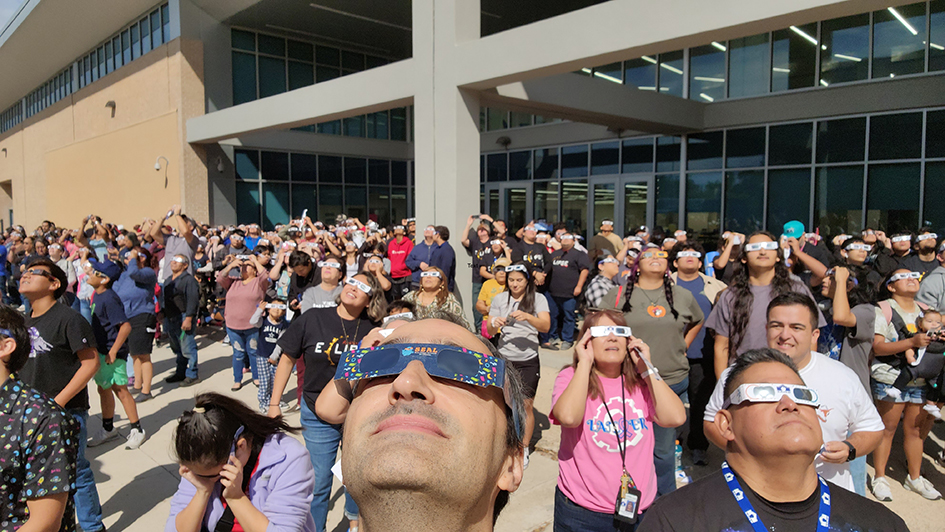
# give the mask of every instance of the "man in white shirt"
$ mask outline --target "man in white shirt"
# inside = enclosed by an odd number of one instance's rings
[[[854,372],[841,363],[812,350],[819,336],[817,308],[809,296],[792,292],[775,298],[767,307],[767,338],[769,347],[782,352],[794,361],[804,382],[818,392],[821,403],[817,413],[823,433],[824,447],[815,460],[817,471],[823,478],[854,492],[854,483],[847,462],[871,452],[881,440],[884,425],[869,395]],[[714,423],[716,414],[722,407],[724,400],[723,386],[730,368],[725,368],[706,409],[703,419],[705,434],[710,441],[724,449],[725,442]]]

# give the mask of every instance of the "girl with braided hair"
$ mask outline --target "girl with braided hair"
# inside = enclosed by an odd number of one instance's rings
[[[689,365],[686,355],[689,344],[695,339],[704,317],[703,312],[691,292],[675,285],[670,277],[668,258],[668,253],[654,246],[643,249],[631,267],[626,286],[613,289],[603,298],[602,306],[622,311],[627,325],[631,327],[633,336],[640,339],[650,346],[652,363],[673,391],[686,402],[685,396],[688,388]],[[656,469],[658,494],[663,495],[675,491],[674,455],[676,434],[674,428],[664,428],[654,423],[654,460]]]

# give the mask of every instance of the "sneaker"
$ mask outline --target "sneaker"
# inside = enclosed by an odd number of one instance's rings
[[[933,404],[926,404],[923,408],[926,412],[930,414],[935,420],[940,421],[944,418],[942,418],[941,409],[937,405]]]
[[[228,336],[227,336],[222,340],[222,344],[225,345],[230,345],[230,340]]]
[[[143,392],[138,394],[135,398],[135,402],[138,403],[142,403],[147,401],[153,398],[153,395],[150,393],[143,393]]]
[[[189,387],[194,385],[200,382],[200,378],[189,378],[189,377],[184,379],[181,383],[179,387]]]
[[[705,450],[697,449],[692,449],[692,460],[695,465],[703,466],[707,465],[707,459]]]
[[[872,492],[875,498],[880,501],[887,502],[892,501],[892,494],[888,483],[885,477],[874,477],[871,486]]]
[[[166,384],[167,383],[176,383],[185,380],[185,376],[183,375],[175,374],[165,379]]]
[[[524,450],[523,466],[523,470],[528,468],[529,463],[529,450],[527,446]]]
[[[562,343],[561,343],[558,349],[561,350],[567,350],[572,348],[574,343],[570,342],[564,342]]]
[[[920,475],[920,478],[914,480],[908,476],[903,483],[903,487],[907,490],[917,493],[929,500],[936,500],[941,499],[941,493],[933,488],[930,482]]]
[[[288,404],[284,402],[280,402],[280,407],[283,413],[289,413],[297,411],[301,408],[298,402],[295,402],[291,404]]]
[[[88,439],[87,444],[88,447],[93,447],[101,445],[112,439],[117,439],[120,435],[117,429],[113,428],[110,432],[102,428]]]
[[[135,379],[134,376],[130,376],[129,378],[128,376],[128,382],[126,385],[126,387],[130,389],[133,388],[134,388],[135,383]]]
[[[544,343],[540,344],[541,348],[543,348],[548,350],[557,351],[558,347],[549,342]]]
[[[146,439],[146,435],[145,431],[140,429],[132,428],[129,433],[127,438],[126,449],[135,449],[139,448]]]
[[[886,391],[886,395],[890,397],[895,399],[899,399],[901,398],[902,392],[898,389],[894,387],[890,386]]]

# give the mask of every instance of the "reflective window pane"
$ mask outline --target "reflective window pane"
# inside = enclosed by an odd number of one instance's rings
[[[769,165],[779,165],[810,164],[812,157],[813,128],[811,123],[800,123],[769,127],[769,149]]]
[[[323,65],[340,67],[340,49],[324,46],[316,46],[316,53],[315,57],[316,63]]]
[[[680,155],[681,137],[658,137],[656,151],[656,171],[661,172],[679,171],[680,167]]]
[[[524,127],[532,125],[532,115],[528,113],[512,112],[510,114],[510,127],[516,128],[517,127]]]
[[[534,179],[553,179],[558,177],[558,148],[546,148],[534,150],[534,162],[535,166]]]
[[[503,153],[491,154],[487,155],[486,160],[487,161],[486,170],[487,181],[492,182],[506,181],[508,176],[507,161],[507,154]]]
[[[534,215],[536,219],[544,219],[552,223],[556,223],[560,220],[558,219],[559,184],[557,180],[553,181],[537,182],[533,183],[533,201]]]
[[[259,182],[236,182],[236,215],[238,224],[244,224],[259,223],[260,219],[260,205]]]
[[[920,163],[910,163],[907,164],[870,165],[869,170],[867,198],[867,226],[884,228],[888,231],[905,230],[916,230],[919,225],[918,213],[920,181]]]
[[[391,187],[391,217],[392,223],[399,223],[410,215],[408,208],[408,194],[406,188]]]
[[[152,48],[152,41],[151,36],[150,23],[149,18],[146,17],[139,22],[140,27],[142,52],[143,53],[148,53]]]
[[[926,124],[926,157],[945,157],[945,110],[927,113]]]
[[[395,108],[390,111],[390,140],[406,141],[406,108]]]
[[[356,137],[363,137],[365,132],[364,116],[357,116],[343,119],[343,130],[345,136]]]
[[[656,91],[656,85],[657,62],[654,57],[645,56],[642,58],[630,60],[625,62],[624,81],[625,84],[634,86],[641,90],[645,90]]]
[[[150,14],[150,18],[152,41],[152,49],[164,43],[161,33],[161,16],[159,10],[156,10]]]
[[[291,154],[291,178],[293,182],[315,182],[317,173],[317,156],[309,154]]]
[[[619,141],[596,143],[591,146],[591,175],[602,175],[615,174],[619,173]]]
[[[259,74],[259,95],[261,99],[270,96],[286,92],[286,69],[285,60],[262,56],[258,56]]]
[[[390,193],[388,187],[383,187],[371,186],[369,192],[368,204],[369,208],[369,219],[376,221],[382,228],[391,224],[390,213]]]
[[[365,55],[360,53],[348,51],[342,51],[342,67],[343,69],[356,72],[364,70]]]
[[[594,220],[593,227],[600,227],[602,219],[614,220],[616,204],[615,197],[615,185],[612,183],[602,183],[593,185],[593,194],[594,210],[593,214]]]
[[[235,160],[234,162],[237,178],[243,180],[256,180],[260,179],[259,174],[259,156],[257,151],[235,150],[234,155]]]
[[[288,61],[288,68],[289,90],[293,90],[314,84],[314,68],[311,64],[303,63],[296,61]]]
[[[709,45],[691,48],[690,53],[689,84],[689,98],[695,100],[706,102],[712,102],[725,97],[725,45],[721,43],[714,43]]]
[[[509,181],[522,180],[528,180],[532,178],[531,159],[532,152],[529,150],[526,151],[512,152],[509,155]]]
[[[288,40],[287,45],[288,58],[311,63],[314,61],[314,52],[313,45],[308,43],[292,40]]]
[[[318,204],[318,215],[320,219],[326,222],[331,222],[340,214],[344,212],[343,207],[343,191],[341,185],[319,185]]]
[[[926,2],[915,4],[893,7],[873,13],[873,56],[872,75],[874,79],[914,73],[923,72],[925,67],[926,31]]]
[[[756,167],[765,165],[765,128],[758,128],[727,130],[726,135],[726,167],[732,168]]]
[[[619,84],[623,82],[622,77],[622,72],[623,68],[621,62],[617,62],[597,67],[593,69],[592,74],[595,78],[604,80]]]
[[[368,167],[369,183],[372,185],[390,185],[390,165],[388,160],[376,160],[372,159],[368,161]]]
[[[656,217],[655,224],[662,227],[668,231],[671,227],[674,230],[679,228],[678,211],[679,213],[679,202],[680,182],[678,174],[656,175]]]
[[[625,183],[624,188],[624,232],[628,233],[630,228],[637,227],[647,224],[648,188],[648,184],[645,182],[635,182]],[[665,230],[672,231],[675,227],[668,228],[663,226]]]
[[[815,193],[814,227],[818,227],[821,233],[826,235],[851,234],[862,231],[863,165],[818,168],[816,172]]]
[[[318,133],[322,134],[341,135],[341,120],[336,120],[328,122],[325,123],[317,124],[316,128]]]
[[[942,198],[945,198],[945,162],[934,162],[926,164],[923,224],[927,224],[931,225],[932,229],[940,235],[945,235],[945,209],[941,208],[942,202]]]
[[[689,135],[687,145],[688,165],[688,170],[708,169],[722,168],[723,141],[723,131],[703,133]]]
[[[921,157],[922,131],[922,113],[908,113],[906,114],[880,115],[870,117],[869,159],[873,160],[917,158]]]
[[[236,29],[232,29],[231,32],[231,43],[233,48],[236,49],[253,52],[256,50],[255,39],[255,33],[245,31]]]
[[[344,159],[344,181],[346,184],[355,183],[360,184],[367,183],[367,159],[346,157]]]
[[[492,131],[506,129],[508,128],[508,111],[499,109],[487,108],[487,130]]]
[[[288,153],[278,152],[262,152],[262,179],[267,180],[288,181],[289,177],[289,158]]]
[[[392,161],[391,166],[391,181],[392,185],[408,186],[408,166],[406,161]]]
[[[579,145],[575,146],[562,147],[561,164],[561,168],[562,177],[566,178],[575,177],[584,177],[588,175],[588,149],[587,145]]]
[[[659,75],[659,87],[660,93],[680,97],[683,95],[683,51],[678,51],[659,55],[660,66]]]
[[[868,69],[869,31],[869,14],[861,14],[822,22],[821,73],[821,85],[826,86],[836,83],[867,79]]]
[[[768,75],[770,68],[769,38],[767,33],[729,41],[729,96],[735,98],[763,94],[768,92]]]
[[[256,99],[256,58],[254,55],[240,52],[232,52],[233,101],[234,105],[245,103]]]
[[[815,82],[817,45],[816,40],[817,24],[813,23],[773,32],[772,45],[772,64],[771,68],[772,76],[771,86],[773,92],[788,90],[813,86]]]
[[[272,230],[276,224],[284,224],[289,218],[289,185],[278,183],[263,183],[264,210],[263,227],[264,230]]]
[[[139,34],[139,26],[136,24],[130,28],[131,32],[131,43],[132,53],[131,58],[132,60],[136,59],[141,56],[141,52]]]
[[[711,173],[688,174],[686,186],[686,228],[697,236],[698,240],[704,240],[711,235],[717,233],[720,227],[722,176],[722,172],[709,172]]]
[[[316,83],[319,83],[331,80],[340,77],[341,73],[338,67],[327,66],[321,65],[316,65]]]
[[[865,153],[866,118],[852,118],[817,122],[817,163],[826,163],[854,161],[863,161]]]
[[[622,167],[621,172],[626,173],[652,172],[654,155],[653,146],[654,138],[644,138],[642,139],[636,139],[624,140],[622,148]]]
[[[578,180],[562,181],[561,186],[562,190],[561,194],[562,200],[562,219],[568,227],[569,231],[587,238],[585,232],[587,216],[587,200],[588,188],[586,179],[580,179]]]
[[[348,216],[352,218],[358,218],[361,220],[367,220],[367,191],[365,186],[345,186],[345,211]]]
[[[800,220],[806,224],[810,215],[810,190],[811,172],[809,168],[791,169],[769,170],[768,175],[768,196],[767,229],[779,234],[786,222],[794,220]]]
[[[165,5],[161,7],[162,31],[162,36],[163,42],[170,42],[170,26],[169,5]]]
[[[292,208],[292,217],[297,218],[301,217],[302,213],[307,210],[306,215],[310,217],[313,221],[321,219],[317,215],[317,189],[316,185],[299,185],[293,184],[291,196]],[[295,157],[293,154],[293,162]]]
[[[324,183],[343,183],[343,170],[342,157],[322,155],[318,157],[318,166],[319,182]]]
[[[930,27],[929,52],[929,70],[934,71],[945,70],[945,0],[932,0],[930,3]]]
[[[764,202],[764,170],[749,170],[747,171],[727,172],[725,180],[725,229],[748,234],[763,226]]]

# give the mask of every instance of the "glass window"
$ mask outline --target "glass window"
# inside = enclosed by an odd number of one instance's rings
[[[588,175],[588,146],[582,145],[562,147],[561,172],[563,178],[580,177],[584,177]]]
[[[276,224],[283,224],[290,218],[289,213],[290,206],[289,201],[289,185],[281,183],[268,183],[263,183],[264,210],[263,227],[266,230],[272,230]]]
[[[813,129],[811,123],[797,123],[770,127],[769,134],[769,164],[773,166],[778,165],[811,164],[812,156]]]
[[[346,157],[344,159],[344,182],[347,184],[353,183],[362,184],[367,182],[367,159]]]
[[[817,133],[817,163],[826,163],[854,161],[863,161],[865,153],[866,118],[853,118],[818,122]]]
[[[132,60],[136,59],[141,56],[141,52],[139,34],[139,28],[137,23],[130,28],[131,32],[131,42]]]
[[[266,180],[285,181],[289,181],[289,158],[288,153],[280,152],[264,152],[262,154],[262,179]]]
[[[667,174],[656,176],[656,225],[661,226],[667,229],[671,227],[675,228],[679,228],[679,202],[680,182],[678,174]]]
[[[945,209],[941,209],[941,198],[945,197],[945,162],[933,162],[926,164],[923,222],[931,225],[932,229],[940,235],[945,234]]]
[[[161,7],[162,33],[162,39],[165,43],[170,41],[170,25],[169,6],[166,4]]]
[[[592,144],[591,149],[591,175],[598,175],[617,174],[620,170],[619,141]]]
[[[544,219],[552,223],[558,223],[559,181],[553,181],[535,182],[533,185],[533,192],[534,196],[533,201],[534,214],[536,219]]]
[[[406,141],[406,108],[395,108],[390,111],[390,140]]]
[[[408,193],[406,188],[391,187],[391,216],[392,222],[400,223],[401,221],[409,216],[408,201]]]
[[[488,108],[487,111],[487,130],[492,131],[506,129],[508,128],[508,111],[498,109]]]
[[[259,156],[257,151],[235,150],[234,154],[235,162],[236,175],[238,179],[247,180],[259,180]]]
[[[328,122],[325,123],[317,124],[316,129],[318,133],[323,134],[337,135],[341,135],[341,120],[337,120]]]
[[[91,71],[90,56],[86,55],[83,59],[84,83],[86,85],[92,82]]]
[[[90,55],[91,75],[91,81],[95,81],[99,78],[98,55],[97,50],[93,50]]]
[[[487,157],[487,162],[486,171],[487,181],[493,182],[502,181],[507,181],[508,175],[507,160],[507,156],[504,152],[497,154],[489,154]]]
[[[725,97],[725,46],[719,42],[690,49],[689,88],[689,98],[695,100],[706,102],[712,102]]]
[[[122,57],[122,52],[121,37],[117,36],[112,40],[113,58],[113,62],[115,69],[119,68],[123,66]]]
[[[335,67],[328,66],[318,65],[315,70],[316,70],[316,83],[319,83],[331,80],[340,77],[341,73],[339,68]]]
[[[821,85],[826,86],[836,83],[867,79],[868,69],[869,31],[869,14],[861,14],[822,22],[821,65],[820,69]]]
[[[681,137],[658,137],[656,149],[656,171],[661,172],[678,171],[680,168],[680,155]]]
[[[785,223],[794,220],[800,220],[806,224],[810,215],[810,188],[811,172],[809,168],[791,169],[769,170],[768,175],[768,196],[767,228],[779,235]]]
[[[879,160],[917,158],[921,157],[922,121],[922,113],[909,113],[905,114],[879,115],[870,117],[870,123],[869,156],[870,160]]]
[[[361,116],[351,117],[343,119],[344,133],[345,136],[358,137],[363,137],[365,132],[364,121],[364,115]]]
[[[929,71],[945,70],[945,0],[932,0],[930,3],[930,22],[929,57]]]
[[[686,186],[686,228],[699,236],[699,240],[704,240],[707,236],[718,232],[720,227],[722,176],[721,172],[688,174]]]
[[[815,84],[817,43],[816,39],[817,29],[816,23],[799,26],[793,26],[789,29],[784,29],[773,32],[772,43],[772,77],[771,86],[773,92],[809,87]]]
[[[261,53],[281,57],[285,57],[286,53],[286,44],[285,39],[263,34],[257,34],[258,44],[258,51]]]
[[[385,58],[368,55],[366,57],[366,68],[369,69],[375,68],[386,65],[390,62]]]
[[[365,60],[365,54],[348,51],[342,51],[342,69],[348,70],[356,72],[364,70]]]
[[[642,58],[630,60],[625,62],[624,79],[624,83],[635,87],[641,90],[645,90],[656,91],[656,79],[657,63],[656,59],[648,56]]]
[[[389,187],[371,186],[369,192],[369,219],[375,220],[382,227],[390,225],[390,196]]]
[[[532,178],[532,167],[531,160],[532,152],[530,150],[514,152],[509,153],[509,181],[522,180],[528,180]]]
[[[561,181],[561,188],[562,219],[570,232],[587,237],[584,230],[588,214],[587,211],[587,200],[588,188],[586,179],[578,179],[580,180]]]
[[[367,191],[365,186],[345,186],[345,204],[346,214],[352,218],[358,218],[362,220],[367,220]]]
[[[622,76],[623,67],[620,62],[610,64],[597,67],[592,70],[594,78],[602,79],[619,84],[623,83]]]
[[[510,112],[510,127],[514,128],[521,127],[526,127],[532,125],[532,115],[528,113],[514,112]]]
[[[543,149],[538,149],[534,151],[534,162],[535,166],[534,179],[554,179],[558,177],[558,148],[545,148]]]
[[[759,128],[727,130],[726,135],[726,168],[738,168],[764,166],[765,162],[765,128]]]
[[[384,140],[388,139],[388,111],[382,111],[367,115],[368,123],[368,138],[384,139]]]
[[[104,44],[105,58],[105,63],[106,73],[112,72],[115,68],[114,63],[114,59],[111,46],[111,42],[110,41]]]
[[[103,77],[107,74],[106,65],[105,49],[103,45],[98,50],[99,77]]]
[[[131,51],[130,30],[126,30],[121,33],[122,53],[122,64],[128,64],[132,60]]]
[[[646,181],[640,182],[629,182],[624,184],[624,223],[625,233],[630,228],[648,224],[647,223],[648,191],[648,185]],[[676,226],[663,229],[671,231],[676,229]]]
[[[722,159],[723,153],[723,131],[703,133],[689,135],[687,144],[688,170],[721,168],[723,163]]]
[[[258,56],[259,74],[259,97],[263,98],[274,95],[286,92],[286,63],[284,59],[280,59],[263,56]]]
[[[926,2],[890,8],[873,13],[873,54],[872,75],[874,79],[914,73],[923,72],[925,67],[926,21]]]
[[[659,75],[659,87],[660,93],[680,97],[683,95],[683,51],[678,51],[659,55],[660,66]]]
[[[343,204],[343,189],[341,185],[319,185],[318,204],[318,213],[319,219],[326,221],[332,221],[340,214],[344,213]]]
[[[242,224],[259,223],[260,219],[260,203],[259,182],[236,182],[236,209],[237,223]]]
[[[926,152],[925,156],[930,158],[935,157],[945,157],[945,110],[940,111],[931,111],[927,113],[926,124]]]
[[[232,59],[233,91],[233,104],[237,105],[255,100],[257,95],[256,90],[256,55],[239,52],[232,52]]]
[[[725,229],[748,234],[763,226],[764,204],[764,170],[749,170],[743,171],[727,172],[725,180]]]
[[[155,11],[151,13],[150,18],[152,41],[152,48],[155,48],[164,43],[161,31],[161,18],[159,9]]]
[[[644,138],[642,139],[632,139],[623,141],[622,152],[622,173],[653,172],[653,138]]]
[[[287,50],[289,58],[310,63],[314,61],[314,52],[313,45],[309,43],[291,40],[287,40]]]
[[[729,41],[729,96],[734,98],[758,95],[768,92],[769,83],[767,75],[770,71],[769,35],[766,33]]]
[[[340,58],[340,49],[323,46],[316,46],[316,53],[315,57],[316,63],[321,65],[341,67]]]
[[[314,69],[311,64],[294,61],[288,61],[288,89],[293,90],[314,84]]]
[[[407,162],[403,161],[391,161],[391,181],[392,185],[408,186],[408,171]]]
[[[140,28],[141,38],[142,54],[148,53],[152,48],[152,44],[149,18],[146,17],[139,22]]]
[[[390,162],[386,160],[379,160],[372,159],[368,161],[369,184],[374,185],[390,185]]]
[[[324,183],[343,183],[343,173],[342,158],[337,156],[330,156],[322,155],[318,157],[318,166],[319,182]]]
[[[882,227],[891,231],[898,229],[914,230],[920,226],[918,213],[920,181],[920,163],[904,164],[870,165],[869,170],[867,197],[867,209],[866,226],[871,227]]]
[[[231,42],[233,48],[246,51],[255,52],[256,50],[255,37],[255,33],[245,31],[236,29],[231,30]]]
[[[315,182],[317,174],[317,159],[316,155],[295,153],[291,157],[291,177],[293,182]]]
[[[851,234],[862,230],[863,170],[863,165],[841,167],[826,167],[818,168],[816,173],[815,194],[814,227],[818,227],[822,234],[830,235],[845,234]]]
[[[291,189],[292,217],[297,218],[301,217],[302,213],[307,210],[306,215],[310,217],[313,221],[320,219],[317,215],[317,187],[313,184],[293,184]],[[293,164],[295,159],[295,155],[293,155]]]
[[[594,209],[593,213],[594,219],[593,227],[600,227],[602,219],[608,219],[613,220],[615,215],[616,200],[614,183],[599,183],[593,185],[593,193]]]

